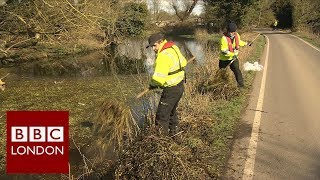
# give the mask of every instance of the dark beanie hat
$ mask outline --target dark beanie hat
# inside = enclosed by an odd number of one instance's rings
[[[164,35],[161,33],[155,33],[157,34],[152,34],[148,39],[148,46],[147,44],[146,48],[153,46],[157,41],[162,40],[164,39]]]
[[[236,24],[234,23],[229,23],[227,26],[227,31],[230,32],[236,32],[237,28]]]

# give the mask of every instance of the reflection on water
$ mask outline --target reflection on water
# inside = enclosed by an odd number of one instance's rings
[[[139,127],[143,127],[145,125],[147,117],[152,118],[150,117],[155,116],[157,108],[157,107],[159,103],[161,92],[163,90],[154,90],[154,91],[143,97],[138,100],[138,102],[135,102],[130,104],[131,110],[133,117],[137,122],[139,126]]]
[[[205,58],[204,54],[205,50],[203,49],[205,49],[204,44],[203,46],[200,42],[194,41],[186,41],[185,43],[187,47],[187,48],[192,54],[192,55],[196,57],[198,65],[199,64],[203,64],[205,62]]]
[[[146,57],[146,53],[148,53],[150,54],[145,47],[147,46],[147,42],[143,40],[139,39],[128,39],[123,42],[123,43],[118,45],[117,50],[118,55],[121,56],[122,56],[135,59],[143,59]]]
[[[98,51],[83,55],[78,55],[50,58],[43,60],[35,61],[28,63],[24,63],[19,66],[19,73],[38,76],[62,76],[83,77],[107,75],[124,74],[126,75],[144,73],[152,74],[155,54],[151,48],[146,49],[147,41],[145,40],[127,40],[118,46],[108,47],[104,50]],[[183,39],[167,39],[169,40],[173,40],[188,60],[195,55],[197,64],[202,65],[205,61],[208,42],[202,42],[191,39]]]

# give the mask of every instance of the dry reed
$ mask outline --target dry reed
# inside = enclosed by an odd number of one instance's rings
[[[116,179],[195,179],[198,177],[204,176],[205,173],[203,169],[200,168],[193,165],[191,161],[187,159],[193,156],[192,155],[191,149],[177,144],[169,137],[164,137],[156,135],[152,130],[147,132],[139,139],[135,142],[133,146],[128,147],[126,153],[122,154],[121,159],[118,163],[118,167],[116,171]]]
[[[139,130],[139,128],[136,122],[132,116],[131,111],[129,107],[123,103],[114,101],[110,101],[106,100],[101,105],[94,119],[93,130],[94,136],[97,137],[96,142],[99,147],[103,150],[108,148],[111,144],[115,149],[122,149],[123,144],[126,142],[132,141],[136,136]]]

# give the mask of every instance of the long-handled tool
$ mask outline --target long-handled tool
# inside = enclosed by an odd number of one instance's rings
[[[7,77],[10,73],[7,73],[4,77],[0,78],[1,80]]]
[[[234,58],[228,63],[226,67],[219,69],[218,72],[221,71],[223,71],[227,69],[237,58],[236,57]]]
[[[145,90],[139,93],[136,97],[136,99],[139,99],[140,98],[149,91],[149,89],[145,89]]]
[[[250,46],[251,46],[254,41],[261,35],[259,32],[258,35],[247,45]]]
[[[139,93],[136,97],[136,99],[139,99],[140,98],[145,94],[151,90],[149,89],[145,89],[145,90]],[[195,57],[194,56],[188,60],[187,63],[188,64],[190,64],[194,59],[195,61]]]

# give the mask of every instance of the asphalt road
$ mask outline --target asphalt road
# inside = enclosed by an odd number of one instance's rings
[[[264,32],[268,42],[261,62],[265,67],[264,71],[258,72],[250,99],[250,102],[242,119],[228,166],[224,179],[277,179],[281,180],[288,179],[320,179],[320,71],[318,70],[320,66],[320,51],[304,42],[296,37],[289,34],[270,32]]]

